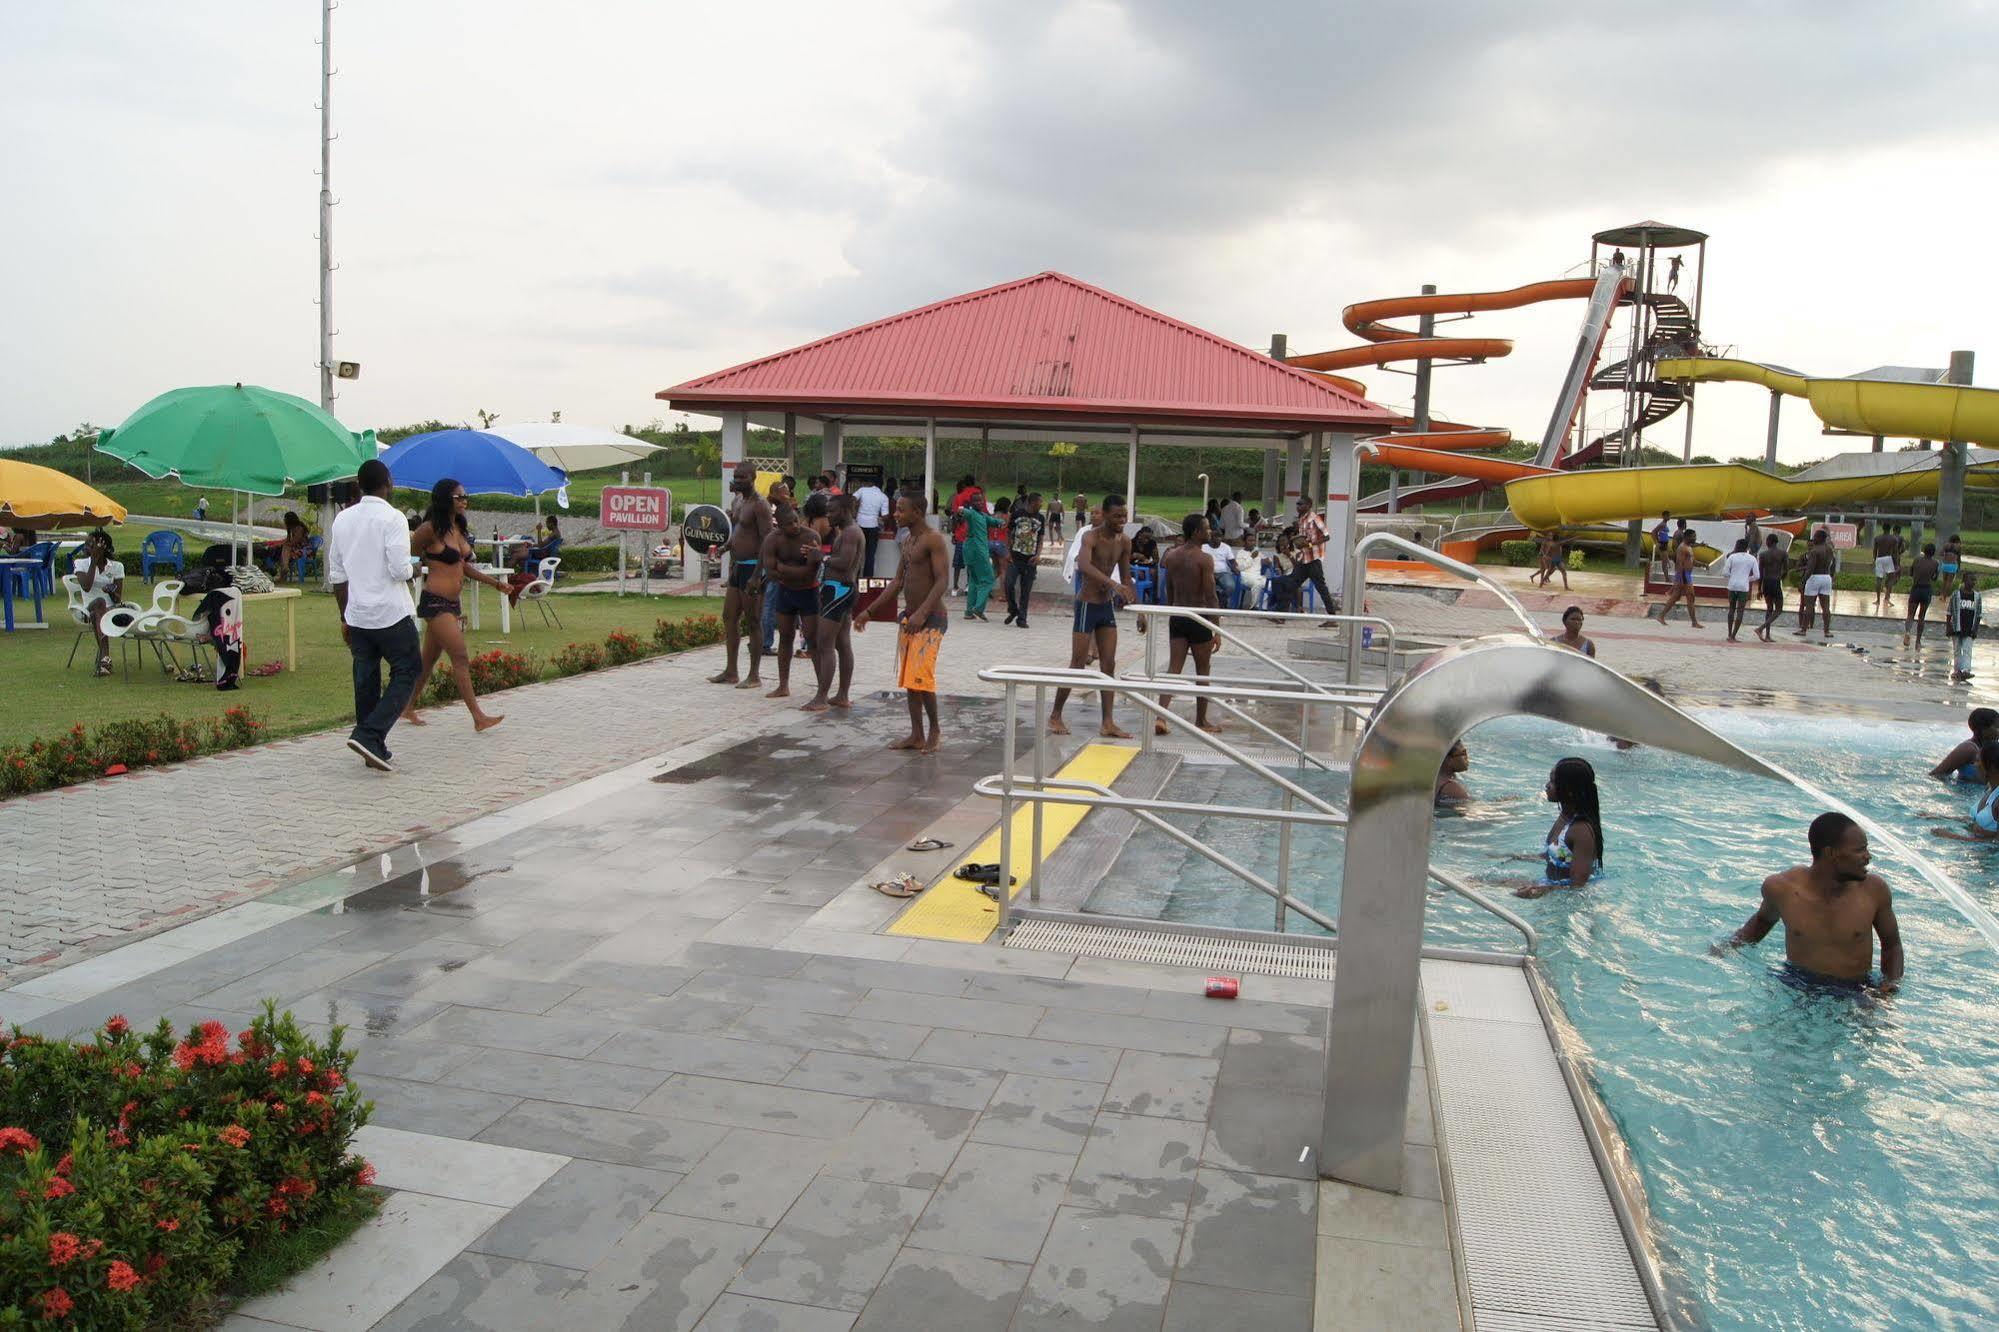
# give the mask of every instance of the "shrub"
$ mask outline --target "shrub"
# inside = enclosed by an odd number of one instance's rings
[[[616,666],[636,661],[650,654],[648,644],[623,629],[613,631],[604,639],[603,650],[609,665]]]
[[[605,649],[594,643],[570,643],[557,652],[552,660],[551,669],[556,676],[570,676],[602,669],[606,663]]]
[[[1566,565],[1572,571],[1580,571],[1585,569],[1586,565],[1585,553],[1580,550],[1570,550],[1566,557]]]
[[[1503,562],[1513,566],[1534,566],[1538,564],[1538,545],[1535,541],[1517,540],[1502,541],[1499,548]]]
[[[538,659],[531,654],[495,649],[470,658],[468,665],[475,694],[482,696],[538,681],[543,673]],[[447,702],[459,698],[455,680],[448,668],[434,672],[421,701],[425,705]]]
[[[0,795],[25,794],[94,779],[119,766],[134,769],[178,762],[205,754],[237,749],[256,743],[264,726],[248,709],[239,706],[207,721],[177,718],[164,714],[155,718],[107,722],[90,731],[80,722],[59,735],[21,745],[0,746]]]
[[[333,1210],[353,1208],[372,1179],[372,1169],[347,1151],[370,1109],[346,1079],[350,1060],[337,1027],[328,1043],[316,1042],[268,1004],[230,1050],[226,1028],[208,1021],[178,1040],[166,1020],[142,1039],[116,1016],[85,1044],[50,1041],[16,1031],[0,1055],[0,1311],[0,1326],[14,1326],[12,1310],[81,1327],[138,1328],[174,1322],[214,1300],[240,1260],[272,1247]]]
[[[616,572],[618,565],[618,546],[613,545],[600,545],[566,546],[559,552],[562,562],[558,569],[558,583],[563,575],[593,572]]]
[[[723,626],[719,617],[712,615],[699,615],[677,620],[658,619],[652,633],[653,642],[659,650],[667,652],[679,651],[720,642],[723,638]]]

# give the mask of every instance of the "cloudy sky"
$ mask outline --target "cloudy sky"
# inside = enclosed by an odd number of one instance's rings
[[[724,5],[673,0],[346,0],[335,14],[336,355],[365,365],[338,408],[354,427],[475,413],[617,424],[658,415],[657,388],[932,299],[1055,267],[1256,348],[1282,330],[1299,352],[1343,345],[1342,306],[1436,282],[1443,291],[1493,289],[1579,271],[1594,230],[1651,216],[1711,232],[1705,335],[1746,355],[1832,375],[1885,363],[1942,364],[1953,347],[1982,350],[1981,382],[1999,382],[1999,270],[1982,240],[1999,208],[1999,10],[1989,3],[1687,2],[1672,8],[1513,2],[1226,5],[1205,0],[914,0]],[[185,383],[253,381],[315,397],[318,6],[310,0],[18,0],[0,7],[3,293],[0,444],[35,443],[84,419],[114,424],[151,395]],[[1458,326],[1519,341],[1512,359],[1441,373],[1436,407],[1449,418],[1540,433],[1581,310],[1546,305]],[[1695,450],[1725,456],[1760,453],[1766,399],[1755,388],[1716,386],[1702,395]],[[1816,458],[1836,448],[1798,403],[1785,415],[1784,457]],[[1363,375],[1380,401],[1406,406],[1407,377]]]

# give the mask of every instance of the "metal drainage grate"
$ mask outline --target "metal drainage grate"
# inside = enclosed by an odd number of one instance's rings
[[[1141,928],[1028,919],[1018,924],[1006,938],[1006,946],[1076,954],[1107,959],[1189,967],[1229,973],[1244,973],[1330,981],[1334,973],[1335,953],[1329,948],[1270,941],[1184,934]]]

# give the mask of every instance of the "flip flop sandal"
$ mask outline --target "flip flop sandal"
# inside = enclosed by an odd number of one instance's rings
[[[871,884],[873,890],[887,897],[899,899],[907,899],[918,895],[925,886],[912,875],[906,874],[896,878]]]
[[[906,849],[913,852],[927,852],[950,848],[953,843],[930,837],[925,837],[909,844]]]
[[[968,863],[958,866],[954,871],[954,877],[971,883],[989,882],[996,883],[999,868],[997,864]]]

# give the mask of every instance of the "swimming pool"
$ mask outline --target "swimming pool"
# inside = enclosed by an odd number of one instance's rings
[[[1697,1301],[1715,1329],[1959,1328],[1999,1326],[1999,965],[1960,915],[1877,847],[1875,866],[1896,890],[1909,974],[1900,996],[1877,1006],[1802,994],[1780,981],[1781,930],[1758,948],[1714,958],[1708,948],[1752,913],[1764,875],[1805,859],[1804,828],[1817,810],[1787,788],[1647,748],[1619,754],[1600,738],[1542,722],[1507,718],[1471,734],[1473,806],[1436,824],[1434,860],[1492,888],[1535,867],[1494,857],[1536,849],[1554,814],[1538,793],[1553,760],[1577,752],[1597,766],[1604,810],[1607,877],[1589,890],[1512,904],[1539,929],[1544,970],[1585,1048],[1595,1085],[1641,1168],[1669,1281]],[[1923,828],[1962,819],[1969,796],[1921,777],[1963,726],[1811,719],[1771,710],[1705,709],[1697,715],[1733,740],[1815,780],[1920,845],[1988,908],[1999,907],[1999,849],[1929,839]],[[1268,901],[1151,834],[1132,839],[1090,908],[1175,919],[1269,927]],[[1431,943],[1516,947],[1519,935],[1454,897],[1432,893],[1426,934]],[[1342,841],[1329,833],[1301,834],[1294,876],[1300,895],[1336,913]],[[1235,769],[1186,766],[1168,791],[1272,804],[1259,780]],[[1273,867],[1275,839],[1265,825],[1207,819],[1200,834],[1257,869]],[[1344,800],[1344,777],[1320,774],[1308,784]]]

